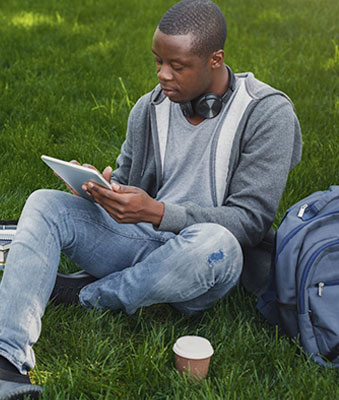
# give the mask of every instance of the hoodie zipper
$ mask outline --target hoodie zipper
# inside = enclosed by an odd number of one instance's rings
[[[151,132],[150,129],[150,111],[148,108],[146,118],[146,133],[144,150],[144,154],[142,163],[141,176],[141,178],[144,174],[146,166],[148,154],[149,145]]]

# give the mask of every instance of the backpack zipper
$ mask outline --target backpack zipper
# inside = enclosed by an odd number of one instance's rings
[[[334,214],[339,213],[339,209],[334,211],[328,212],[320,215],[311,219],[303,224],[298,226],[288,233],[285,237],[280,244],[280,245],[276,252],[275,259],[275,264],[277,263],[277,259],[280,254],[291,238],[293,237],[301,230],[309,224],[321,218]],[[303,214],[308,206],[305,205],[300,208],[299,212],[300,214],[302,207],[306,206],[303,212]]]
[[[305,308],[304,293],[307,279],[309,271],[310,271],[313,263],[319,254],[327,248],[334,245],[339,244],[339,240],[335,240],[323,245],[314,252],[309,259],[305,267],[302,277],[298,295],[299,314],[304,314],[305,312]],[[321,282],[322,285],[318,286],[319,290],[318,291],[318,295],[322,296],[322,291],[325,284]],[[319,293],[320,290],[320,295]]]
[[[306,209],[307,209],[308,205],[307,203],[301,206],[297,215],[298,218],[302,218],[304,214]]]
[[[322,296],[322,292],[325,285],[325,283],[323,282],[319,282],[318,285],[318,296]]]
[[[316,285],[318,288],[318,296],[322,296],[323,290],[325,286],[334,286],[339,285],[339,280],[333,280],[335,281],[324,282],[320,282]]]

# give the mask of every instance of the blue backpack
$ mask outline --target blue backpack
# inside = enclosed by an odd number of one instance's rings
[[[270,282],[266,291],[259,299],[257,307],[270,324],[277,324],[284,333],[291,337],[298,337],[303,348],[315,362],[324,365],[339,367],[339,186],[331,186],[329,190],[316,192],[302,200],[288,209],[276,232],[275,252],[271,270]]]

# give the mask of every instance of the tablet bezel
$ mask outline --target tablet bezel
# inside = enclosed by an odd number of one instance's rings
[[[101,185],[108,189],[112,190],[111,186],[98,171],[94,170],[90,168],[79,165],[52,157],[44,155],[42,155],[41,158],[47,165],[81,196],[89,200],[94,200],[80,187],[85,183],[92,181]]]

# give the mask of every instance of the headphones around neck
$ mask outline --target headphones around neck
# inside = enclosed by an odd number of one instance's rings
[[[196,114],[206,119],[211,119],[217,116],[221,110],[223,103],[226,103],[231,96],[235,88],[235,76],[232,70],[226,65],[229,73],[229,82],[228,87],[226,92],[223,96],[213,93],[207,93],[200,96],[190,101],[184,103],[180,103],[181,109],[185,117],[192,118]]]

